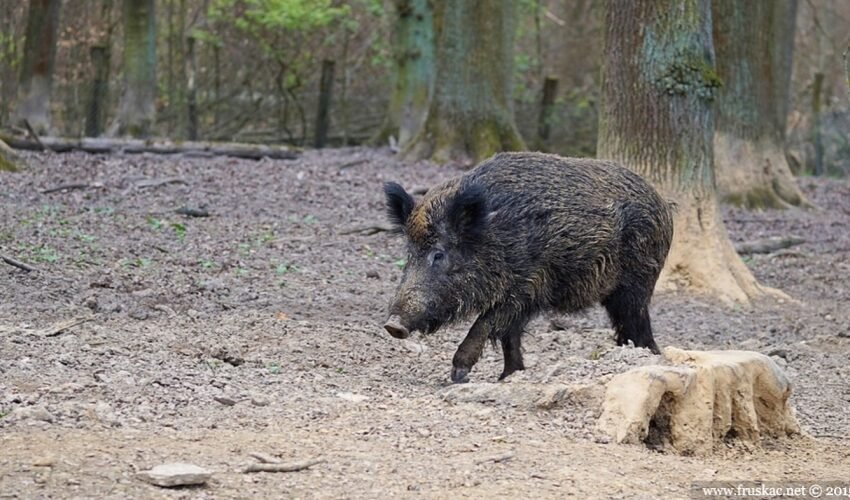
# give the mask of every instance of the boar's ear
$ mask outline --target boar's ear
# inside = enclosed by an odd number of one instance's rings
[[[472,184],[462,188],[449,203],[447,211],[447,218],[450,228],[455,231],[461,241],[473,243],[479,240],[487,226],[488,218],[488,207],[486,193],[482,185]]]
[[[410,194],[407,193],[402,186],[394,182],[389,182],[384,185],[384,190],[386,197],[389,221],[395,226],[397,230],[401,231],[406,224],[414,206],[414,201]]]

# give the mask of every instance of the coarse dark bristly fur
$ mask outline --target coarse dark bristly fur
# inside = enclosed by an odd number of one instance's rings
[[[398,183],[384,185],[390,221],[407,237],[408,257],[403,276],[389,310],[388,332],[401,338],[413,331],[432,332],[451,322],[474,316],[478,317],[453,358],[452,380],[462,382],[479,358],[488,338],[502,344],[505,368],[499,379],[524,368],[520,341],[526,323],[542,311],[575,312],[600,302],[607,309],[619,346],[629,343],[659,352],[652,333],[648,308],[654,287],[668,253],[673,233],[671,208],[644,179],[611,161],[569,158],[539,153],[503,153],[486,160],[467,174],[432,188],[417,203]]]

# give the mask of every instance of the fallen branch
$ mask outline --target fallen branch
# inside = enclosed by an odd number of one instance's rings
[[[4,255],[0,255],[0,259],[1,259],[6,263],[10,265],[18,268],[25,271],[30,272],[36,271],[37,269],[25,263]]]
[[[31,125],[28,120],[24,119],[23,123],[28,133],[28,134],[39,147],[43,151],[49,151],[49,150],[40,139],[38,135],[35,131]]]
[[[43,194],[48,194],[61,191],[68,191],[82,189],[86,189],[94,186],[86,183],[70,183],[61,185],[51,188],[45,189],[40,192]]]
[[[179,184],[187,184],[187,181],[184,179],[176,177],[166,177],[168,178],[156,179],[148,179],[139,181],[134,183],[132,187],[140,189],[142,188],[155,187],[159,187],[165,185],[174,183]]]
[[[762,239],[741,243],[734,246],[738,254],[765,254],[774,252],[778,250],[787,248],[805,243],[805,239],[794,236],[778,237]]]
[[[244,473],[263,472],[291,472],[303,470],[326,461],[322,458],[318,458],[300,462],[286,463],[258,463],[248,465],[243,471]]]
[[[223,142],[207,142],[197,141],[175,142],[164,140],[121,139],[111,138],[77,138],[43,137],[38,142],[15,136],[0,135],[0,139],[6,142],[11,148],[29,150],[40,150],[49,149],[59,153],[74,151],[81,151],[96,154],[122,153],[131,154],[149,153],[154,154],[183,154],[187,156],[224,156],[258,160],[266,157],[274,159],[297,159],[299,152],[285,146],[271,146],[267,145]]]
[[[344,231],[339,233],[339,235],[347,235],[360,233],[366,236],[369,236],[383,232],[392,232],[393,228],[387,226],[377,225],[373,225],[369,226],[363,226]]]
[[[366,163],[370,160],[366,159],[357,159],[359,160],[350,161],[339,166],[338,168],[340,171],[359,165]]]
[[[122,195],[126,195],[136,189],[154,188],[173,183],[188,184],[186,180],[176,177],[166,177],[168,178],[156,179],[146,179],[133,182],[133,183],[122,192]]]
[[[821,439],[819,438],[824,438],[840,440],[850,440],[850,436],[844,436],[832,434],[818,434],[814,437]]]
[[[780,250],[773,253],[768,257],[772,259],[785,258],[807,258],[806,254],[792,250],[783,249],[785,250]]]
[[[56,336],[69,329],[92,320],[91,316],[83,318],[78,318],[60,322],[50,327],[39,330],[34,330],[34,334],[46,337],[51,337]]]
[[[515,456],[515,451],[508,451],[503,453],[496,455],[485,457],[475,460],[474,464],[478,465],[490,462],[498,463],[509,460]]]
[[[278,464],[282,462],[278,459],[269,455],[259,452],[250,452],[248,455],[258,460],[262,463]]]

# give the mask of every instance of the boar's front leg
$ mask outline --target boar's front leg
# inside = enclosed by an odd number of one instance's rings
[[[514,309],[506,306],[497,306],[479,316],[458,348],[453,358],[453,368],[451,374],[451,380],[455,383],[468,382],[467,375],[480,358],[488,338],[499,339],[502,343],[505,356],[505,371],[500,379],[516,370],[523,369],[520,347],[520,336],[527,320],[524,316]]]

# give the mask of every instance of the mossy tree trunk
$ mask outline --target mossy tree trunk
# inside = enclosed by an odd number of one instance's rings
[[[785,131],[789,102],[790,82],[797,7],[797,0],[744,1],[734,0],[712,0],[713,36],[717,58],[717,72],[724,85],[716,97],[715,168],[718,192],[725,201],[749,208],[786,208],[792,206],[810,206],[796,184],[785,156]]]
[[[412,159],[431,159],[438,162],[452,161],[467,164],[479,161],[499,151],[524,149],[524,144],[516,129],[511,102],[513,61],[513,44],[516,18],[515,3],[509,0],[435,0],[433,4],[436,44],[436,69],[433,94],[425,123],[403,151],[404,157]]]
[[[728,303],[744,303],[765,292],[733,249],[719,213],[713,168],[714,99],[720,83],[714,71],[714,53],[712,45],[710,0],[610,0],[606,13],[598,156],[618,160],[650,181],[664,196],[677,204],[672,247],[658,288],[677,288],[681,286],[713,295]]]
[[[30,0],[19,84],[18,99],[14,114],[14,122],[28,121],[37,133],[51,133],[50,109],[49,109],[61,4],[61,0]]]
[[[156,41],[154,0],[124,0],[123,7],[124,41],[124,82],[116,119],[110,131],[112,135],[140,137],[148,137],[151,133],[155,117],[156,79]]]
[[[386,116],[381,128],[371,141],[378,145],[385,144],[390,136],[396,137],[399,147],[404,147],[415,135],[425,121],[432,92],[434,77],[434,58],[435,46],[433,26],[433,15],[430,0],[394,0],[393,4],[395,21],[393,28],[393,42],[395,63],[393,92],[391,96]]]
[[[19,167],[22,162],[16,153],[2,140],[0,140],[0,171],[15,172],[19,170]]]

